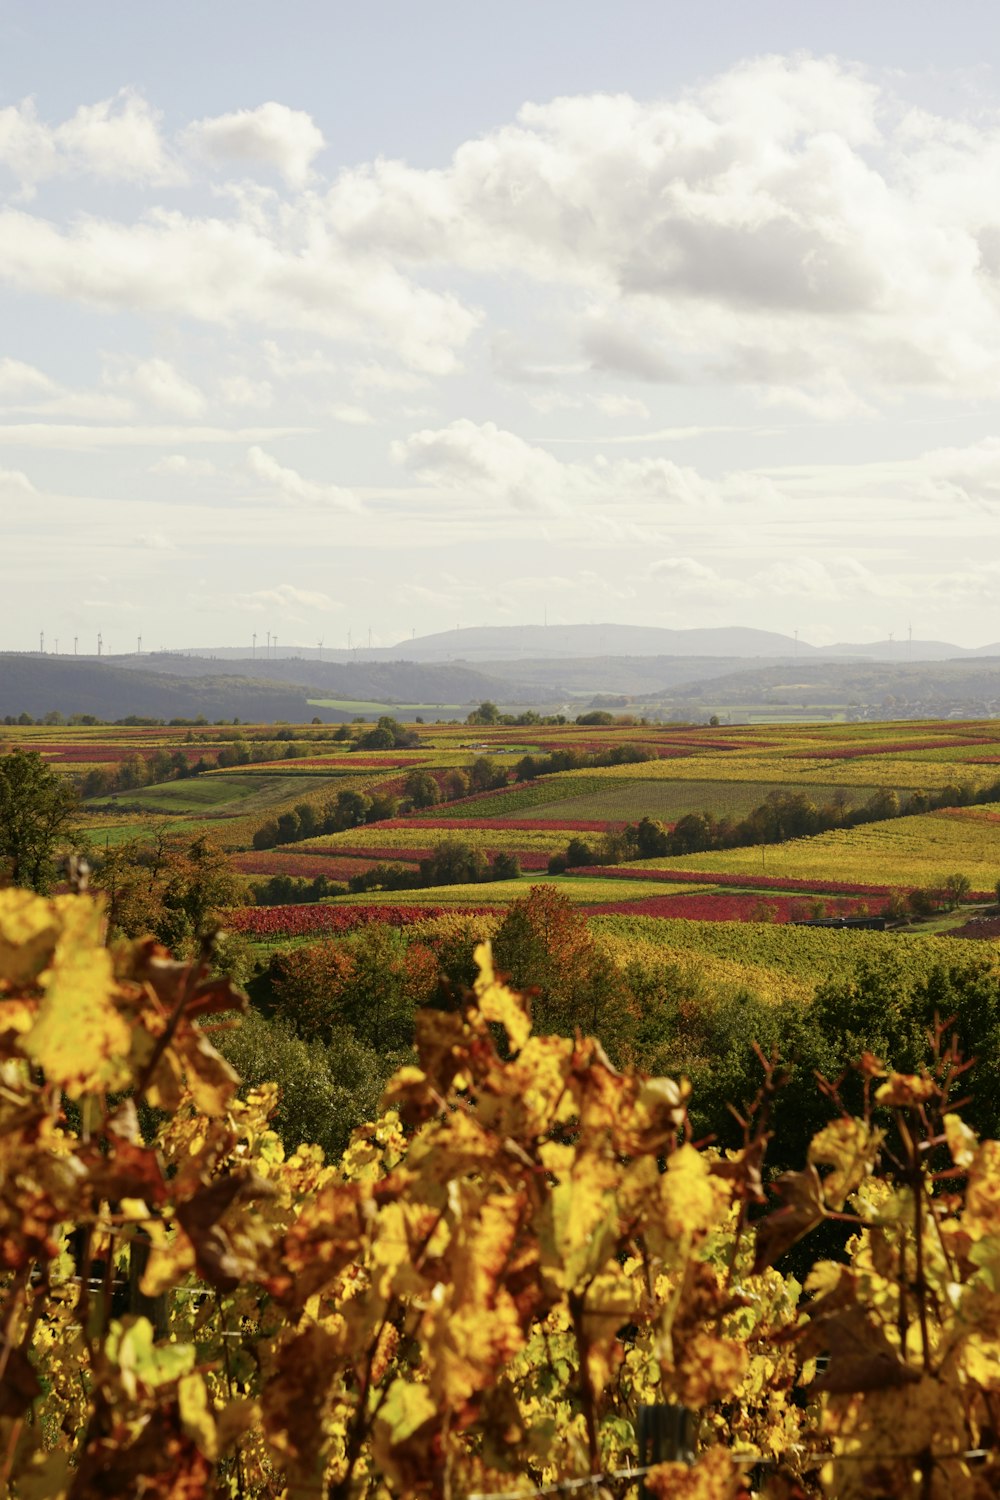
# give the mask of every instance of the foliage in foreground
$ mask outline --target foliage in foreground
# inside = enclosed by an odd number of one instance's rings
[[[337,1165],[307,1145],[288,1155],[268,1124],[276,1091],[265,1085],[240,1102],[236,1075],[212,1046],[203,1019],[240,1003],[227,981],[210,979],[202,962],[176,963],[150,941],[105,948],[101,908],[86,897],[43,898],[0,890],[0,1245],[5,1343],[0,1358],[0,1485],[13,1496],[451,1495],[508,1490],[635,1465],[638,1407],[673,1402],[695,1412],[696,1465],[663,1464],[646,1478],[653,1496],[735,1497],[749,1456],[765,1460],[772,1494],[984,1496],[997,1493],[1000,1466],[992,1447],[1000,1413],[1000,1142],[978,1140],[948,1103],[962,1070],[938,1031],[931,1072],[885,1075],[873,1057],[861,1059],[861,1112],[848,1114],[830,1085],[831,1121],[813,1137],[805,1168],[778,1181],[779,1207],[750,1223],[762,1202],[770,1101],[779,1081],[770,1066],[741,1150],[722,1156],[687,1139],[687,1085],[612,1068],[595,1040],[534,1035],[519,998],[497,981],[485,946],[475,989],[451,1010],[422,1010],[416,1019],[418,1066],[403,1067],[388,1086],[379,1123],[360,1129]],[[829,1220],[853,1231],[844,1260],[815,1263],[803,1287],[774,1268],[791,1245]],[[635,1479],[605,1480],[608,1494],[636,1493]],[[160,1113],[154,1137],[139,1130],[147,1106]]]

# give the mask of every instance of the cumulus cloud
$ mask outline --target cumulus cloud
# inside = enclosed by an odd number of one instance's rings
[[[254,165],[262,164],[276,169],[290,186],[301,189],[311,178],[313,160],[326,146],[322,133],[309,114],[270,100],[254,109],[245,109],[195,122],[185,131],[185,140],[193,148],[207,157],[223,163],[232,161]]]
[[[276,102],[199,121],[185,135],[186,144],[221,164],[252,160],[278,170],[292,194],[234,189],[226,211],[185,215],[156,205],[134,223],[84,218],[68,227],[9,207],[0,217],[0,277],[17,287],[104,306],[190,317],[222,326],[255,323],[330,338],[380,343],[417,372],[447,374],[482,318],[479,310],[443,288],[443,267],[484,277],[511,277],[559,290],[558,347],[539,358],[497,335],[492,356],[500,378],[530,385],[579,367],[640,382],[739,383],[822,418],[837,418],[908,387],[961,395],[1000,392],[1000,214],[982,186],[1000,171],[1000,120],[990,115],[946,118],[911,108],[858,71],[829,58],[757,57],[672,98],[641,101],[624,94],[576,96],[523,107],[513,121],[459,146],[447,166],[428,170],[384,158],[340,173],[326,191],[305,191],[324,138],[308,115]],[[51,127],[40,122],[30,102],[0,111],[0,158],[30,182],[77,165],[134,181],[167,182],[177,176],[149,104],[127,92]]]
[[[873,82],[833,59],[760,57],[672,99],[643,102],[625,95],[591,95],[524,107],[513,122],[459,147],[447,168],[430,172],[385,160],[343,174],[330,190],[330,209],[348,243],[414,263],[450,261],[480,271],[517,274],[581,292],[587,306],[579,321],[579,346],[594,368],[648,382],[708,378],[777,387],[789,397],[814,380],[818,415],[840,415],[823,384],[831,378],[886,390],[901,383],[967,391],[985,378],[998,387],[1000,220],[980,184],[993,178],[1000,159],[1000,122],[987,115],[959,122],[909,111]],[[507,379],[537,375],[501,346],[497,356]]]
[[[637,508],[647,517],[673,507],[698,511],[717,508],[724,499],[739,500],[751,485],[771,489],[769,482],[756,476],[727,476],[721,483],[708,481],[694,469],[663,458],[610,460],[600,455],[590,463],[561,461],[543,449],[490,422],[479,424],[460,418],[442,429],[422,429],[392,446],[392,457],[423,482],[475,501],[505,502],[516,510],[566,516],[586,507],[600,518],[619,509]]]
[[[0,212],[0,280],[36,293],[114,309],[183,316],[214,325],[237,326],[244,324],[307,330],[313,336],[381,342],[392,346],[401,359],[429,373],[445,374],[456,366],[456,353],[479,323],[479,315],[450,293],[422,288],[384,257],[347,253],[333,225],[315,205],[307,205],[298,216],[201,218],[161,209],[133,225],[90,216],[66,228],[12,207]]]
[[[338,421],[350,426],[362,426],[374,424],[374,416],[365,408],[353,403],[335,403],[330,409],[332,416]]]
[[[35,486],[23,471],[0,468],[0,492],[16,495],[24,496],[37,494]]]
[[[301,619],[301,610],[318,611],[331,611],[341,609],[343,605],[323,592],[303,589],[290,584],[282,584],[271,588],[252,591],[232,596],[232,602],[236,607],[252,612],[261,612],[265,610],[278,610],[284,618]]]
[[[659,559],[651,565],[648,571],[650,577],[661,584],[666,584],[672,593],[704,597],[715,600],[734,597],[746,597],[751,592],[743,582],[732,577],[723,578],[715,569],[689,556],[678,556]]]
[[[318,483],[306,478],[290,467],[283,466],[271,455],[255,444],[247,452],[247,467],[252,476],[274,497],[290,505],[322,506],[356,513],[361,508],[357,497],[349,490],[333,485]]]
[[[65,173],[83,173],[104,179],[163,186],[180,184],[186,177],[160,136],[160,115],[136,92],[126,88],[113,98],[79,107],[72,116],[55,126],[40,120],[32,98],[0,109],[0,161],[29,192],[40,181]]]
[[[460,418],[441,430],[424,429],[393,445],[392,457],[422,481],[465,494],[471,503],[485,499],[502,500],[519,510],[550,513],[565,511],[568,488],[573,488],[573,479],[566,474],[570,467],[491,422],[480,424]]]
[[[264,408],[271,406],[273,399],[273,388],[269,381],[255,381],[245,376],[240,375],[224,378],[220,383],[220,392],[224,401],[230,406]]]
[[[143,402],[157,409],[179,417],[193,419],[203,414],[207,404],[203,392],[183,375],[167,360],[159,357],[134,362],[110,375],[108,383],[132,392]]]
[[[187,478],[200,478],[214,476],[218,471],[214,463],[207,459],[195,458],[182,454],[170,454],[159,459],[149,466],[149,472],[153,474]]]
[[[57,383],[36,367],[12,358],[6,357],[0,360],[0,400],[7,400],[13,398],[35,398],[49,395],[59,389]]]

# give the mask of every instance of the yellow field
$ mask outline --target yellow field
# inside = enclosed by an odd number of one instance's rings
[[[951,810],[889,820],[773,845],[750,847],[632,863],[630,869],[687,869],[798,879],[830,879],[840,882],[899,887],[936,886],[952,873],[966,874],[975,890],[992,891],[1000,875],[1000,822],[974,816],[978,812],[999,810],[996,804],[988,808],[968,810],[967,816],[958,816]]]

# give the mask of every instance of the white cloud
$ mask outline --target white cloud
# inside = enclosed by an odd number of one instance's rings
[[[335,403],[330,409],[332,416],[338,421],[348,425],[359,426],[371,425],[374,421],[374,417],[367,409],[353,403]]]
[[[273,402],[273,388],[268,381],[254,381],[245,376],[234,376],[223,379],[220,383],[220,390],[224,401],[231,406],[268,408]]]
[[[607,394],[591,397],[593,405],[605,415],[613,418],[626,417],[635,417],[647,420],[650,416],[650,411],[644,402],[637,398],[624,395]]]
[[[480,317],[450,293],[422,289],[381,255],[368,256],[347,252],[324,210],[312,202],[296,215],[277,215],[263,224],[247,218],[196,218],[160,208],[138,223],[126,224],[92,217],[80,219],[67,229],[14,208],[0,211],[0,281],[47,296],[150,314],[181,316],[220,326],[256,325],[307,330],[314,336],[390,344],[401,359],[428,373],[445,374],[456,366],[456,353],[477,326]]]
[[[21,398],[25,397],[36,398],[51,394],[59,389],[57,383],[39,369],[21,361],[7,357],[0,360],[0,399]]]
[[[214,476],[218,471],[214,463],[207,459],[195,458],[182,454],[171,454],[163,457],[149,466],[149,473],[189,478],[200,478]]]
[[[159,410],[184,418],[193,419],[203,414],[207,404],[203,392],[185,377],[167,360],[160,358],[152,358],[133,362],[107,377],[111,385],[131,391],[143,401]]]
[[[565,462],[491,422],[480,424],[462,418],[439,430],[425,429],[392,446],[392,457],[422,481],[464,497],[472,505],[484,501],[503,502],[520,511],[565,516],[585,506],[601,517],[636,506],[649,515],[667,506],[703,510],[717,507],[722,499],[740,499],[748,486],[767,484],[755,476],[730,476],[720,483],[709,482],[695,470],[662,458],[610,460],[600,455],[590,463]]]
[[[718,380],[759,385],[822,416],[842,416],[851,386],[889,393],[901,385],[930,386],[946,394],[1000,387],[1000,219],[982,185],[1000,169],[1000,122],[987,114],[960,123],[906,112],[890,94],[834,59],[759,57],[673,99],[642,102],[623,94],[563,98],[523,108],[514,122],[460,146],[447,168],[428,172],[385,160],[343,174],[330,191],[330,210],[348,243],[414,264],[452,263],[467,269],[531,278],[581,296],[580,347],[593,368],[645,381]],[[493,355],[506,379],[546,378],[500,341]]]
[[[288,619],[302,619],[301,610],[320,611],[327,612],[341,609],[343,605],[324,592],[303,589],[289,584],[282,584],[271,588],[258,590],[232,596],[232,601],[235,606],[250,612],[279,611],[282,617]]]
[[[353,384],[357,389],[393,392],[417,390],[426,385],[426,379],[408,370],[388,367],[376,360],[370,360],[354,369]]]
[[[649,576],[661,584],[667,584],[672,592],[715,599],[731,597],[746,597],[748,592],[745,585],[731,577],[724,578],[714,569],[689,556],[680,556],[660,559],[651,565],[648,571]]]
[[[642,102],[625,94],[568,97],[525,106],[513,121],[459,146],[446,167],[428,170],[384,158],[340,173],[326,192],[303,191],[324,140],[309,115],[277,102],[197,121],[184,139],[219,162],[257,161],[280,171],[293,196],[236,185],[218,215],[175,213],[154,204],[133,223],[83,216],[68,225],[9,208],[0,215],[0,277],[18,288],[107,307],[236,326],[248,323],[382,346],[419,373],[448,374],[482,315],[444,285],[442,270],[518,281],[558,289],[557,347],[539,357],[495,336],[494,365],[501,378],[530,384],[589,369],[646,382],[736,384],[823,420],[843,418],[914,387],[952,397],[1000,394],[1000,213],[982,186],[1000,172],[1000,119],[987,113],[946,118],[910,108],[858,71],[829,58],[762,56],[673,97]],[[72,168],[152,184],[178,179],[153,109],[128,91],[53,126],[40,122],[31,100],[0,111],[0,156],[29,183]]]
[[[138,536],[133,539],[133,544],[136,548],[158,552],[174,552],[178,551],[177,544],[163,533],[159,532],[153,532]]]
[[[556,513],[564,510],[569,466],[561,464],[551,456],[491,422],[480,424],[461,418],[440,430],[424,429],[393,445],[392,456],[422,481],[463,493],[472,506],[485,499],[502,500],[521,511]]]
[[[325,146],[324,136],[308,113],[271,101],[252,109],[245,109],[195,122],[185,131],[185,140],[197,151],[220,162],[234,161],[251,164],[262,164],[275,168],[290,186],[302,189],[311,178],[313,160]]]
[[[35,495],[37,491],[28,476],[21,471],[0,468],[0,493],[23,496],[28,495]]]
[[[40,120],[32,98],[0,110],[0,163],[6,166],[29,191],[39,182],[59,174],[86,173],[104,179],[156,185],[175,185],[184,181],[185,174],[169,153],[160,134],[158,113],[136,92],[126,88],[113,98],[79,107],[71,117],[54,127]]]
[[[247,451],[247,465],[250,472],[267,490],[269,494],[288,504],[318,506],[356,512],[361,508],[357,497],[349,490],[333,485],[319,483],[307,479],[295,470],[281,465],[274,457],[255,445]]]

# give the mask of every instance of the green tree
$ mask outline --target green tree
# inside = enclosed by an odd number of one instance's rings
[[[440,788],[436,779],[426,771],[416,770],[408,775],[404,784],[404,794],[417,809],[433,806],[441,800]]]
[[[949,910],[953,910],[968,899],[972,889],[972,883],[969,877],[962,873],[955,873],[946,877],[943,883],[943,889],[946,905]]]
[[[500,711],[496,704],[489,700],[485,700],[467,716],[466,723],[470,725],[494,725],[500,722]]]
[[[54,858],[60,844],[68,840],[77,806],[77,795],[71,783],[48,767],[40,754],[30,751],[16,750],[0,759],[0,868],[5,864],[11,882],[42,892],[50,888],[55,872]]]
[[[223,909],[240,901],[242,889],[224,852],[205,837],[199,837],[185,847],[172,850],[163,868],[164,884],[162,898],[164,917],[157,936],[181,951],[203,936],[216,922]]]

